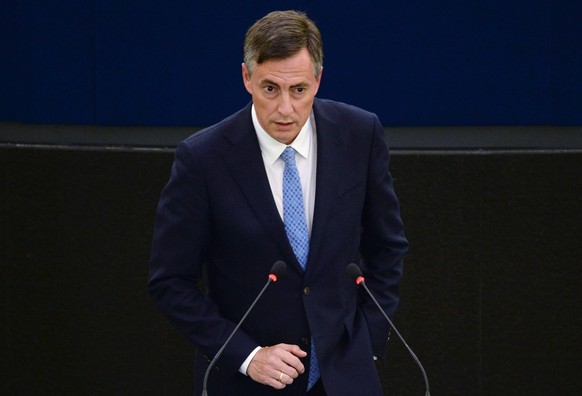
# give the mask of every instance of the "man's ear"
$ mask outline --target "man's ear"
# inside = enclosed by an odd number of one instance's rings
[[[316,94],[318,90],[321,83],[322,76],[323,70],[323,66],[321,66],[320,72],[316,81],[316,87],[315,92]]]
[[[252,90],[251,77],[248,69],[245,63],[242,63],[242,74],[243,82],[247,91],[252,95]]]

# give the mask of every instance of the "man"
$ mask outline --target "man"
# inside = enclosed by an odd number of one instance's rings
[[[178,146],[170,180],[163,191],[158,208],[152,252],[149,289],[154,300],[176,328],[197,347],[194,393],[200,394],[203,376],[209,363],[263,287],[272,264],[281,259],[289,265],[279,282],[270,286],[230,342],[209,376],[208,395],[382,395],[374,358],[384,356],[390,327],[369,299],[346,274],[347,263],[359,262],[370,288],[388,315],[393,315],[398,303],[403,256],[408,248],[388,167],[389,154],[377,116],[349,105],[314,98],[321,82],[323,57],[320,33],[312,21],[300,12],[272,12],[255,23],[246,34],[242,80],[253,101],[234,115],[188,138]],[[196,287],[203,276],[208,291],[204,294]]]

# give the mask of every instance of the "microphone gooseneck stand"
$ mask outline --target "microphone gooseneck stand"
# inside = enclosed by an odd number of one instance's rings
[[[202,396],[208,396],[207,385],[208,378],[211,370],[220,356],[235,334],[252,310],[267,288],[272,283],[277,281],[279,276],[280,276],[286,271],[286,264],[282,261],[277,261],[271,269],[267,282],[262,289],[246,312],[222,346],[215,355],[206,370],[203,382]]]
[[[357,284],[362,286],[373,301],[377,307],[401,341],[420,369],[425,383],[425,390],[426,388],[425,396],[430,396],[429,384],[427,376],[425,371],[420,361],[401,335],[397,329],[381,307],[376,299],[368,288],[360,268],[354,263],[352,263],[347,266],[346,271],[349,277],[354,280]]]

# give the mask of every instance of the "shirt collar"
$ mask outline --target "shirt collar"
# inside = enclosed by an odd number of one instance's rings
[[[260,148],[267,163],[271,165],[278,159],[287,146],[284,144],[274,139],[263,129],[258,120],[254,104],[253,103],[251,111],[252,115],[252,120],[258,139]],[[293,148],[304,158],[308,158],[314,129],[313,120],[313,111],[293,142],[289,145]]]

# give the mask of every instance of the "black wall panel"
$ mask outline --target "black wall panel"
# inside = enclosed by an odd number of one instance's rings
[[[582,152],[415,152],[395,151],[391,162],[411,250],[405,264],[401,306],[394,321],[427,370],[433,395],[579,395],[582,389],[578,371],[582,361],[579,333],[582,323],[580,282],[582,203],[579,194],[582,177]],[[9,395],[62,394],[187,395],[191,388],[193,347],[175,333],[155,309],[146,292],[147,267],[155,207],[170,170],[173,155],[168,151],[76,150],[0,147],[2,256],[0,302],[2,339],[0,393]],[[389,357],[378,365],[387,395],[423,395],[422,376],[396,336],[390,342]]]
[[[6,279],[2,293],[2,383],[0,393],[10,395],[74,394],[79,395],[145,395],[182,394],[188,388],[191,375],[191,348],[175,335],[151,304],[145,288],[153,219],[156,201],[171,160],[170,156],[113,152],[46,150],[18,150],[2,150],[3,174],[7,174],[3,198],[7,212],[3,228],[8,238],[7,261],[2,265]]]

